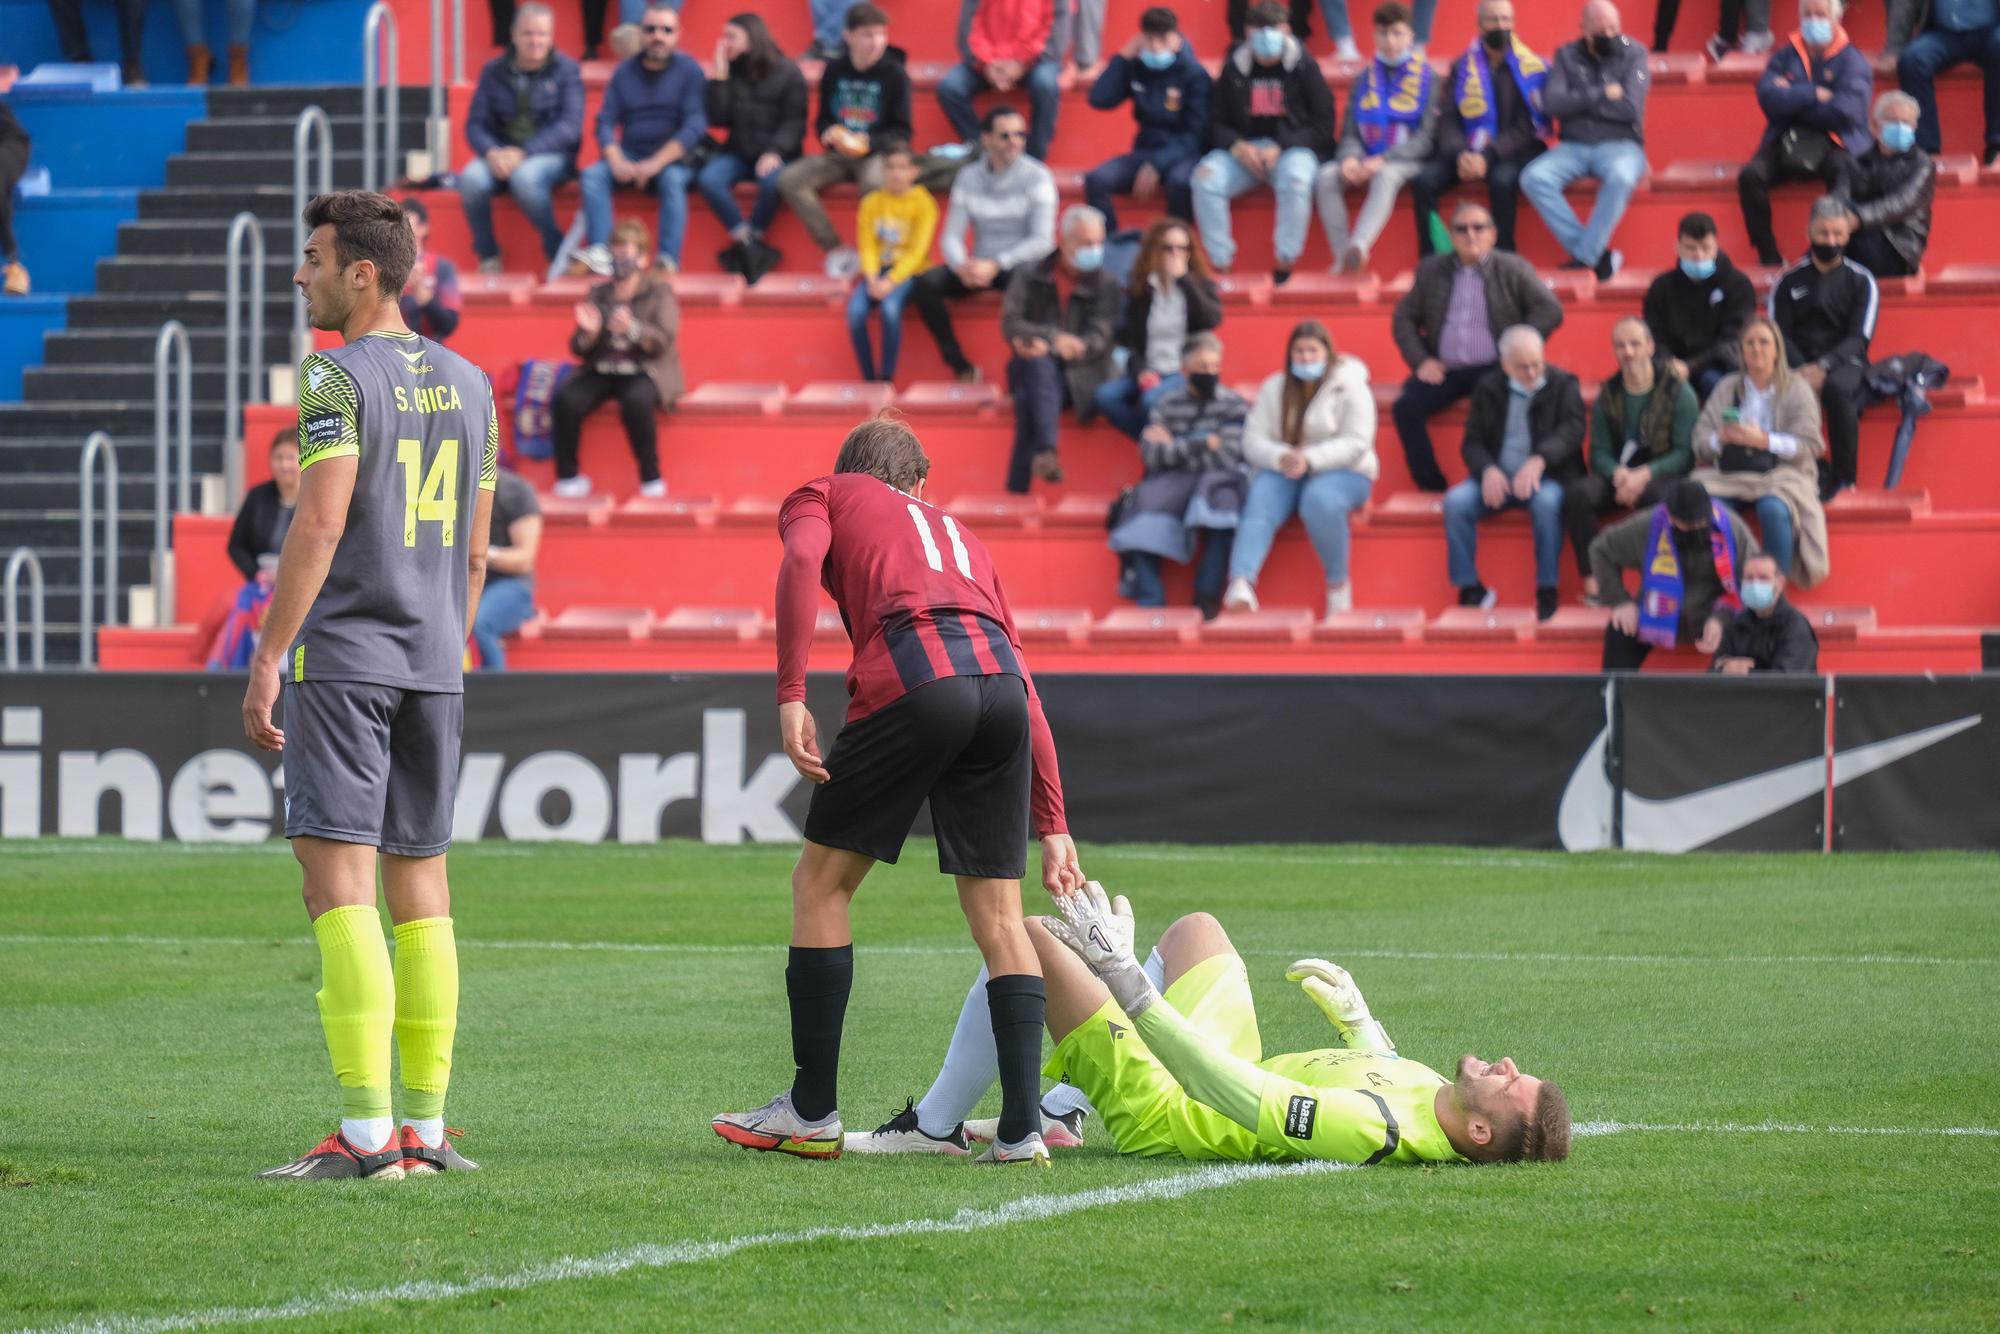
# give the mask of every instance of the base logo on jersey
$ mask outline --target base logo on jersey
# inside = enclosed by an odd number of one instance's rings
[[[1295,1139],[1308,1140],[1312,1137],[1317,1111],[1317,1099],[1303,1095],[1295,1095],[1290,1098],[1284,1124],[1284,1135]]]

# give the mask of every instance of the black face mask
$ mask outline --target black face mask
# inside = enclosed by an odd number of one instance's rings
[[[1496,29],[1482,33],[1482,41],[1489,50],[1497,52],[1509,49],[1513,35],[1511,29]]]
[[[1590,49],[1594,55],[1601,59],[1611,56],[1617,48],[1617,38],[1613,36],[1600,34],[1592,37],[1589,41]]]
[[[1186,378],[1191,391],[1196,397],[1204,400],[1213,398],[1219,386],[1219,373],[1190,373]]]
[[[1822,243],[1812,243],[1811,248],[1811,254],[1816,261],[1826,264],[1830,264],[1839,260],[1844,253],[1844,246]]]

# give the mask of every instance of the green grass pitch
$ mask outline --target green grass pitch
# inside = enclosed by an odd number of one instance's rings
[[[324,1135],[336,1110],[313,1000],[318,970],[286,850],[52,842],[0,846],[0,1329],[91,1325],[137,1332],[249,1317],[303,1329],[930,1328],[1992,1328],[2000,1323],[2000,863],[1989,857],[1515,855],[1440,849],[1086,847],[1085,870],[1135,900],[1143,943],[1183,911],[1215,911],[1248,958],[1268,1050],[1328,1045],[1324,1020],[1280,975],[1291,957],[1320,953],[1349,964],[1404,1054],[1445,1069],[1461,1051],[1510,1056],[1565,1085],[1578,1121],[1643,1126],[1580,1137],[1567,1165],[1281,1173],[1220,1183],[1200,1164],[1117,1159],[1101,1131],[1042,1173],[909,1158],[806,1163],[727,1147],[707,1129],[711,1113],[762,1103],[791,1073],[782,977],[789,849],[473,846],[452,854],[464,988],[451,1108],[481,1173],[392,1184],[285,1185],[249,1179]],[[841,1091],[848,1126],[870,1128],[927,1085],[977,961],[926,845],[863,887]],[[769,1235],[874,1224],[808,1241]]]

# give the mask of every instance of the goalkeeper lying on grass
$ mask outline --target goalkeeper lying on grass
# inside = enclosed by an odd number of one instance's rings
[[[1571,1116],[1556,1085],[1522,1073],[1508,1057],[1492,1063],[1464,1055],[1452,1081],[1416,1062],[1400,1058],[1346,971],[1321,959],[1300,960],[1286,972],[1326,1014],[1341,1037],[1341,1047],[1264,1057],[1245,964],[1214,917],[1196,912],[1171,924],[1143,968],[1134,954],[1134,918],[1124,897],[1110,901],[1093,881],[1081,893],[1058,900],[1062,918],[1029,918],[1028,926],[1047,980],[1047,1026],[1057,1045],[1044,1071],[1065,1080],[1094,1105],[1121,1154],[1243,1161],[1325,1159],[1369,1165],[1385,1161],[1450,1162],[1561,1161],[1569,1153]],[[960,1052],[963,1019],[945,1070],[920,1108],[911,1108],[874,1133],[847,1136],[848,1152],[966,1152],[966,1126],[932,1134],[918,1117],[962,1115],[988,1088],[998,1068],[978,1069],[979,1052]],[[1080,1118],[1068,1107],[1044,1107],[1073,1133],[1050,1141],[1074,1145]]]

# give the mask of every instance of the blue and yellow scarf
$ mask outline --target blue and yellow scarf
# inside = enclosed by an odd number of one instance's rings
[[[1640,587],[1638,637],[1643,643],[1670,648],[1677,641],[1681,609],[1685,601],[1685,582],[1666,505],[1655,506],[1649,538],[1650,555]],[[1711,499],[1710,539],[1715,568],[1724,590],[1717,604],[1733,611],[1741,608],[1736,571],[1738,554],[1728,512],[1720,502]]]
[[[1435,74],[1426,60],[1411,58],[1401,68],[1389,67],[1379,60],[1371,61],[1357,83],[1353,116],[1365,148],[1370,157],[1406,142],[1422,123]]]
[[[1460,73],[1452,94],[1472,151],[1483,151],[1497,135],[1497,111],[1491,83],[1491,75],[1482,43],[1476,36],[1458,67]],[[1543,88],[1548,72],[1546,64],[1516,36],[1506,59],[1528,107],[1537,136],[1547,138],[1551,122],[1543,109]]]

